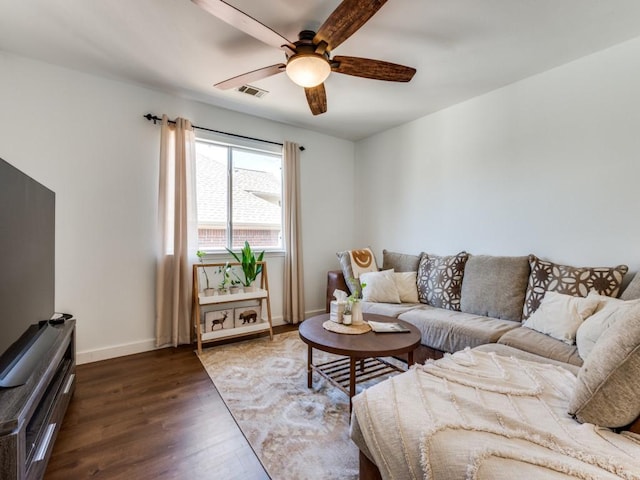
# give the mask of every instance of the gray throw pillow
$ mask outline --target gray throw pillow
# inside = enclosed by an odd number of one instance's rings
[[[418,269],[417,282],[419,301],[432,306],[456,311],[460,310],[461,289],[465,266],[468,256],[467,252],[462,252],[452,256],[440,256],[422,253]]]
[[[627,265],[619,265],[615,267],[575,267],[557,264],[539,259],[534,255],[530,255],[529,260],[531,271],[528,283],[523,311],[523,320],[528,319],[538,308],[546,292],[550,291],[567,295],[586,297],[591,290],[595,290],[598,294],[613,297],[618,297],[623,278],[628,270]]]
[[[635,274],[632,280],[622,293],[620,297],[623,300],[633,300],[640,299],[640,272]]]
[[[470,255],[466,263],[461,294],[461,311],[468,313],[506,320],[521,322],[526,289],[530,271],[528,256],[508,257],[481,255]]]
[[[631,308],[602,334],[591,351],[578,374],[576,386],[567,411],[582,423],[592,423],[603,427],[616,428],[628,425],[640,416],[640,343],[640,304]]]
[[[382,270],[387,270],[392,269],[396,272],[417,272],[420,260],[420,256],[387,251],[386,248],[383,252],[383,263]]]

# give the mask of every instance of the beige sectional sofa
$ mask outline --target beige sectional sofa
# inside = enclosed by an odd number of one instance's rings
[[[395,317],[415,325],[422,332],[422,345],[416,355],[420,362],[430,358],[440,358],[443,353],[495,343],[506,345],[526,352],[581,367],[583,361],[575,346],[522,326],[522,322],[537,308],[544,293],[540,296],[540,288],[569,294],[588,293],[588,290],[579,293],[572,276],[583,277],[591,272],[593,280],[583,279],[582,288],[595,289],[601,294],[616,297],[620,294],[623,277],[628,269],[624,265],[608,268],[598,268],[588,267],[578,268],[555,264],[539,259],[533,255],[512,257],[481,255],[470,255],[463,252],[466,258],[460,281],[458,297],[454,304],[458,309],[443,308],[422,302],[412,303],[362,302],[362,311]],[[414,255],[384,251],[381,270],[392,269],[396,272],[416,271],[419,284],[421,267],[425,262],[424,257],[429,254]],[[334,289],[352,289],[345,279],[346,254],[338,253],[343,269],[329,272],[327,286],[327,309]],[[623,295],[626,300],[640,298],[640,277]],[[540,272],[545,273],[545,269],[561,278],[569,278],[568,283],[556,279],[541,285]],[[431,255],[445,264],[459,254],[446,257]],[[607,278],[608,282],[597,282],[602,277]],[[455,289],[456,285],[449,284],[449,288]],[[532,278],[537,272],[538,278]]]
[[[640,273],[622,290],[626,266],[606,268],[577,268],[553,263],[534,257],[503,257],[461,254],[445,257],[408,255],[384,251],[382,270],[415,271],[419,302],[363,302],[363,311],[392,316],[411,323],[420,329],[427,362],[364,391],[354,398],[350,435],[360,450],[361,480],[387,478],[555,478],[640,478],[640,338],[640,302],[626,302],[617,321],[605,325],[590,354],[583,359],[576,345],[522,325],[527,319],[540,317],[549,299],[558,292],[583,307],[592,301],[591,313],[614,296],[628,301],[640,298]],[[329,272],[327,293],[355,286],[343,253],[339,254],[342,270]]]

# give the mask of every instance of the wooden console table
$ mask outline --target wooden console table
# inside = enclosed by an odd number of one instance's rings
[[[53,445],[75,387],[75,320],[67,320],[63,325],[52,327],[59,331],[57,342],[42,359],[33,373],[24,385],[6,389],[0,389],[0,479],[5,480],[30,480],[41,479],[44,475],[47,463],[53,449]]]

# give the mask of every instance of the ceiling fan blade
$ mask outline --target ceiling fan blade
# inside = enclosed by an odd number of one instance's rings
[[[360,77],[380,80],[402,82],[409,82],[413,77],[416,72],[414,68],[383,61],[356,57],[342,56],[337,56],[332,59],[332,63],[337,63],[337,65],[332,67],[332,71],[339,73]]]
[[[224,90],[239,87],[253,81],[262,79],[285,71],[286,65],[281,63],[259,69],[236,76],[218,83],[213,86]]]
[[[295,51],[295,46],[287,39],[267,26],[236,8],[221,0],[192,0],[192,2],[213,15],[234,27],[263,42],[268,45],[283,49]]]
[[[326,92],[323,84],[317,85],[319,86],[309,88],[305,88],[305,94],[310,108],[313,115],[318,115],[327,112],[327,105]]]
[[[328,50],[333,50],[347,39],[360,28],[385,4],[387,0],[343,0],[340,5],[336,8],[320,28],[315,36],[313,41],[316,45],[323,41],[328,45]]]

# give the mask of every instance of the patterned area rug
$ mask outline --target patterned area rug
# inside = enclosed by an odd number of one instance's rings
[[[274,340],[270,341],[268,337],[227,345],[212,347],[205,350],[200,359],[238,424],[273,480],[332,479],[358,479],[358,450],[349,437],[349,406],[347,396],[315,373],[313,389],[307,389],[306,365],[307,347],[299,338],[298,331],[273,336]],[[333,359],[335,356],[314,350],[314,362]]]

